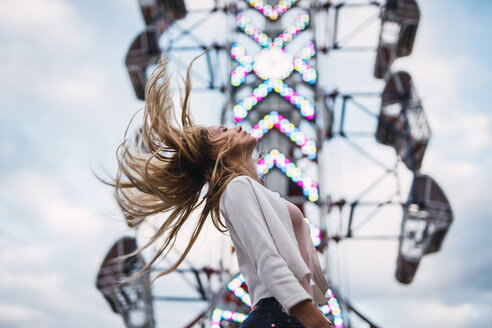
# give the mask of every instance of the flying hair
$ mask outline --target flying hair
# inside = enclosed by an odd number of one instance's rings
[[[195,124],[190,114],[191,70],[193,62],[200,57],[203,53],[191,61],[183,80],[184,86],[180,104],[181,109],[180,122],[176,122],[175,110],[170,89],[170,80],[167,73],[167,61],[162,57],[145,86],[145,103],[142,126],[140,135],[145,152],[139,147],[132,147],[130,139],[126,138],[117,149],[118,170],[113,181],[107,183],[114,187],[115,198],[125,217],[131,217],[140,222],[150,216],[160,213],[165,213],[165,220],[152,237],[140,248],[124,257],[135,256],[159,240],[159,245],[155,254],[142,270],[121,283],[140,277],[149,270],[158,258],[165,257],[175,244],[180,230],[195,210],[201,210],[193,228],[190,240],[176,262],[153,278],[151,284],[158,278],[174,271],[186,257],[199,235],[208,217],[210,217],[215,227],[222,233],[227,231],[225,224],[221,221],[219,205],[221,195],[230,181],[241,174],[233,167],[226,165],[224,158],[233,147],[231,134],[213,141],[206,127]],[[208,183],[208,188],[204,197],[200,199],[202,189]]]

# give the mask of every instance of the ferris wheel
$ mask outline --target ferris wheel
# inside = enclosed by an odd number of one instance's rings
[[[150,72],[163,53],[176,71],[184,69],[193,58],[206,51],[193,67],[194,91],[203,101],[223,108],[214,123],[228,125],[240,124],[259,140],[257,172],[267,187],[298,206],[310,224],[313,242],[319,252],[330,289],[330,301],[319,308],[337,327],[351,327],[354,318],[370,327],[376,327],[377,319],[359,310],[351,300],[346,286],[350,284],[341,273],[344,259],[339,250],[342,244],[356,240],[372,241],[390,239],[398,241],[394,271],[396,280],[403,284],[411,284],[423,255],[439,251],[453,218],[451,207],[443,191],[434,179],[420,171],[431,132],[423,107],[410,74],[404,71],[391,71],[392,63],[400,57],[411,55],[420,17],[420,10],[415,0],[360,1],[298,0],[277,1],[261,0],[231,0],[200,2],[177,0],[139,0],[145,28],[131,44],[125,61],[136,97],[144,101],[144,87]],[[187,327],[238,327],[252,309],[247,287],[240,272],[234,272],[222,265],[197,266],[187,261],[187,268],[179,268],[175,274],[192,276],[190,283],[197,293],[188,300],[201,300],[206,304],[203,311],[191,316]],[[128,237],[118,240],[107,256],[99,272],[97,285],[115,312],[121,314],[127,327],[154,327],[156,323],[152,303],[160,301],[188,301],[184,298],[153,295],[146,285],[149,279],[147,275],[129,285],[117,286],[115,279],[129,276],[143,266],[145,259],[140,257],[116,266],[109,260],[136,249],[136,239]],[[375,59],[372,78],[380,80],[384,87],[378,91],[344,91],[328,73],[333,57],[356,52]],[[397,234],[381,235],[381,225],[375,224],[364,234],[359,234],[379,217],[394,216],[396,212],[401,218]],[[357,45],[350,41],[372,24],[377,24],[376,44]],[[361,9],[370,14],[358,21],[343,22],[346,12]],[[137,130],[133,142],[135,147],[141,147]],[[408,187],[408,196],[402,196],[405,183]],[[132,223],[131,228],[142,229],[141,225]],[[221,283],[212,285],[213,278]],[[371,169],[364,169],[366,161]]]

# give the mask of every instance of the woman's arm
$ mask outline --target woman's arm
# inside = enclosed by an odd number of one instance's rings
[[[312,300],[311,296],[303,287],[290,269],[285,261],[279,253],[277,248],[271,236],[258,201],[250,183],[246,179],[237,178],[230,182],[223,194],[221,201],[221,208],[225,213],[227,218],[226,223],[230,229],[231,237],[234,232],[237,235],[236,246],[243,248],[257,272],[258,276],[267,287],[280,304],[288,311],[293,306],[304,300]]]
[[[295,305],[290,309],[290,313],[294,316],[307,328],[333,328],[333,326],[328,320],[310,300],[305,300]]]
[[[308,277],[306,277],[300,282],[302,287],[308,292],[308,294],[312,295],[313,293],[312,288],[308,279]]]

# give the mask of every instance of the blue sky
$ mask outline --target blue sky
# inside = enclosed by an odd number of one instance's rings
[[[132,114],[143,105],[135,99],[123,62],[129,44],[143,26],[136,0],[75,1],[59,0],[5,0],[0,3],[0,105],[0,299],[0,327],[57,327],[122,326],[120,318],[113,314],[94,286],[94,279],[104,254],[116,239],[124,235],[134,235],[123,222],[112,198],[112,191],[96,180],[91,170],[115,172],[114,154]],[[440,252],[424,258],[411,286],[401,286],[393,279],[396,245],[386,242],[371,244],[352,243],[339,249],[346,256],[343,261],[344,289],[361,311],[383,327],[461,327],[465,326],[488,327],[492,324],[492,280],[491,231],[492,203],[488,188],[492,183],[492,116],[488,96],[492,86],[492,72],[490,39],[492,4],[488,1],[420,0],[422,18],[412,56],[395,61],[395,69],[405,69],[411,73],[422,101],[433,132],[422,170],[436,179],[450,199],[455,215],[455,220]],[[361,90],[379,91],[383,85],[371,77],[373,58],[369,55],[351,57],[339,55],[327,59],[326,74],[337,78],[329,81],[344,91]],[[202,308],[200,304],[184,308],[180,305],[158,303],[156,307],[158,327],[179,327]],[[327,145],[328,152],[342,154],[350,174],[356,177],[373,174],[371,167],[354,167],[352,154],[341,144]],[[158,285],[159,290],[187,294],[187,287],[177,277],[171,277]],[[193,112],[202,124],[218,123],[218,111],[209,100],[211,110]],[[379,222],[366,230],[393,231],[395,224]],[[197,252],[191,257],[197,265],[204,264],[213,257]],[[348,177],[340,182],[348,192],[356,183]],[[206,245],[215,234],[210,230],[200,245]]]

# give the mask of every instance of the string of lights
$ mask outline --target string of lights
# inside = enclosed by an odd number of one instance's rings
[[[246,314],[232,311],[219,308],[215,308],[212,313],[211,320],[211,328],[220,328],[222,320],[232,321],[234,322],[241,323],[249,316]],[[328,303],[318,306],[324,315],[332,314],[334,319],[333,322],[336,328],[343,328],[343,319],[339,303],[331,289],[328,289],[327,293],[329,297]],[[249,307],[252,308],[249,295],[242,287],[245,283],[242,274],[237,274],[227,285],[228,289],[240,300]],[[312,237],[313,235],[313,229],[312,231]],[[309,222],[306,218],[305,220]]]
[[[294,163],[277,149],[273,149],[257,162],[257,172],[260,177],[266,174],[275,166],[278,168],[288,177],[300,187],[302,188],[304,196],[306,196],[310,202],[316,202],[319,198],[319,194],[318,185],[310,178]]]
[[[273,7],[264,1],[262,0],[246,0],[249,4],[263,14],[263,15],[271,20],[276,20],[284,13],[294,5],[299,0],[291,0],[283,1],[285,0],[280,1]]]
[[[290,121],[276,111],[272,111],[256,124],[253,127],[250,132],[258,141],[272,128],[276,128],[288,137],[301,148],[301,152],[313,161],[317,155],[317,148],[315,142],[307,136]]]
[[[239,122],[245,118],[250,110],[264,98],[273,90],[283,97],[300,110],[301,115],[309,120],[313,120],[315,117],[315,107],[314,103],[303,96],[299,95],[294,89],[290,87],[283,81],[279,79],[267,79],[253,90],[252,93],[237,103],[233,108],[233,117],[234,121]]]
[[[255,26],[250,17],[243,13],[239,13],[236,18],[236,24],[238,28],[242,30],[245,34],[249,36],[262,47],[271,49],[272,48],[282,48],[309,25],[310,21],[308,12],[304,11],[297,16],[296,15],[295,23],[289,26],[273,40],[265,33]]]
[[[294,59],[294,69],[301,74],[304,81],[310,84],[314,84],[317,80],[317,74],[315,68],[309,65],[307,61],[315,55],[315,47],[313,42],[310,42],[302,48],[299,54],[296,55]]]
[[[250,73],[253,69],[253,57],[247,54],[244,46],[240,45],[234,42],[231,47],[231,54],[232,58],[239,62],[240,65],[234,69],[231,73],[231,84],[235,87],[239,86],[245,81],[246,75]]]

